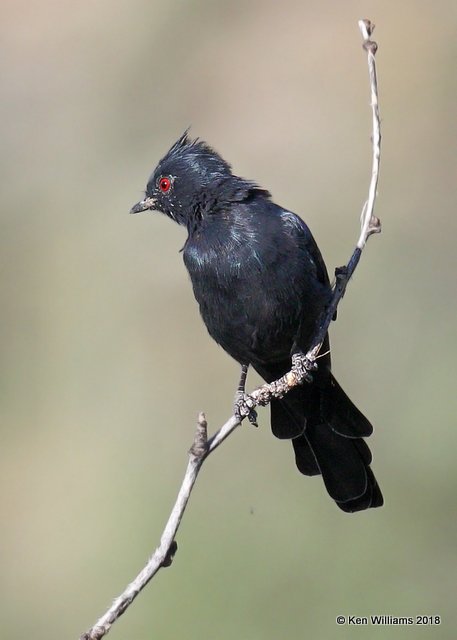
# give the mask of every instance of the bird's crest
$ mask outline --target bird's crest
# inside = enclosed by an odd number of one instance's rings
[[[176,161],[183,161],[189,168],[206,174],[210,174],[213,178],[222,175],[231,175],[231,166],[212,148],[206,143],[198,138],[191,138],[189,135],[189,129],[188,127],[159,163],[162,167],[165,163]]]

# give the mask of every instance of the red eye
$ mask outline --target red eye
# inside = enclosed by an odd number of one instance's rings
[[[170,190],[171,186],[171,182],[170,178],[166,177],[162,177],[159,181],[159,186],[160,190],[164,193],[166,193]]]

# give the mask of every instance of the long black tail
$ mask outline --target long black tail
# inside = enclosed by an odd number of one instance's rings
[[[283,439],[292,439],[297,467],[301,473],[311,476],[321,474],[327,490],[329,494],[343,511],[352,512],[382,506],[383,498],[375,477],[370,468],[371,453],[363,438],[370,436],[373,430],[372,425],[355,406],[341,388],[331,373],[329,366],[329,359],[322,358],[312,383],[303,385],[292,390],[282,399],[271,401],[271,426],[274,436]],[[273,368],[255,367],[268,382],[276,379],[285,373],[290,367],[290,362]]]

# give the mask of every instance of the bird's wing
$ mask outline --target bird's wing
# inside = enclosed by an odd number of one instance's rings
[[[321,253],[313,236],[309,228],[303,220],[297,215],[287,210],[282,209],[280,215],[285,227],[286,232],[295,238],[301,244],[307,252],[314,266],[316,278],[324,285],[329,285],[329,278],[326,266]]]

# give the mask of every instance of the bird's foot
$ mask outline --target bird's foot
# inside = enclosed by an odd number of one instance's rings
[[[292,355],[292,365],[291,370],[296,376],[299,380],[299,382],[306,382],[310,383],[314,380],[311,371],[317,370],[317,364],[313,361],[306,357],[306,355],[301,352],[297,352]]]
[[[240,423],[243,418],[247,417],[250,423],[256,427],[258,427],[257,420],[257,413],[254,408],[256,404],[252,396],[245,393],[246,378],[249,366],[248,364],[241,364],[241,374],[238,388],[235,395],[234,406],[234,414]]]
[[[234,414],[241,424],[243,418],[247,417],[249,421],[253,426],[258,427],[257,420],[257,413],[255,409],[255,403],[252,397],[242,391],[237,391],[235,396],[234,407]]]

